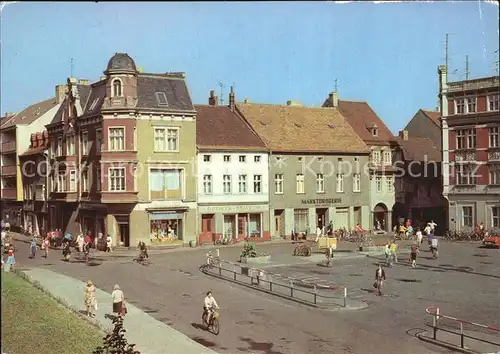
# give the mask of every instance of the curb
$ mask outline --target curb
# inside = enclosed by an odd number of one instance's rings
[[[29,275],[24,272],[27,270],[15,269],[14,268],[13,272],[38,289],[55,300],[68,309],[80,318],[87,321],[99,330],[104,335],[108,334],[112,332],[112,328],[110,328],[100,324],[99,322],[89,317],[85,316],[80,313],[81,308],[77,308],[68,304],[67,301],[61,298],[54,296],[48,289],[43,286],[37,281],[33,280]]]
[[[479,352],[468,349],[459,347],[455,345],[428,337],[428,336],[420,334],[415,335],[419,340],[436,345],[443,347],[450,350],[459,352],[467,354],[482,354]]]

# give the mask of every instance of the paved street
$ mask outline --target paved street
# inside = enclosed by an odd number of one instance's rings
[[[440,305],[442,313],[487,324],[499,326],[498,298],[500,298],[500,251],[495,249],[482,249],[472,244],[458,244],[442,243],[439,260],[430,260],[428,252],[422,252],[416,269],[407,266],[407,254],[400,258],[401,263],[387,270],[388,279],[385,297],[379,297],[372,293],[371,286],[378,258],[369,258],[336,260],[333,268],[329,269],[310,264],[277,267],[270,270],[297,277],[314,277],[348,286],[353,295],[369,304],[368,310],[331,312],[310,308],[206,276],[197,269],[204,261],[205,250],[167,252],[151,255],[151,264],[147,267],[134,264],[130,256],[109,256],[93,259],[89,267],[76,260],[68,264],[61,261],[61,251],[52,251],[48,259],[27,260],[27,244],[18,242],[17,258],[20,266],[31,267],[36,266],[45,267],[82,280],[92,279],[99,288],[109,292],[115,283],[120,284],[128,300],[151,315],[219,353],[234,353],[241,352],[275,354],[282,353],[366,353],[368,349],[372,353],[447,353],[443,349],[420,342],[412,335],[419,329],[424,329],[430,318],[426,318],[425,307],[432,305]],[[206,290],[212,290],[221,308],[221,334],[214,337],[200,327],[202,302]],[[269,244],[259,246],[260,251],[275,254],[290,254],[294,246],[289,244]],[[234,261],[238,258],[241,247],[221,248],[221,258]]]

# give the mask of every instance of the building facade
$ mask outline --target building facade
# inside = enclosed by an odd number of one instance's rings
[[[430,139],[433,143],[433,145],[437,147],[441,150],[441,122],[440,124],[441,113],[438,111],[434,111],[419,109],[406,126],[403,131],[407,131],[410,138],[421,138]]]
[[[235,110],[235,98],[233,90],[229,97],[229,106],[218,106],[214,91],[210,92],[209,105],[196,105],[197,121],[198,171],[198,208],[200,229],[199,244],[212,243],[222,237],[234,243],[243,240],[250,240],[254,242],[270,240],[269,223],[269,197],[268,150],[261,139]]]
[[[394,165],[394,153],[398,147],[396,139],[381,119],[380,119],[367,102],[349,101],[339,100],[337,93],[333,91],[324,102],[323,107],[330,107],[337,108],[351,126],[357,135],[363,140],[370,150],[370,158],[366,169],[369,175],[370,204],[370,215],[369,228],[390,231],[393,225],[403,218],[405,213],[403,205],[397,203],[395,197],[396,169]]]
[[[109,61],[103,77],[97,82],[90,85],[69,79],[64,106],[51,124],[47,126],[51,142],[52,161],[58,165],[50,179],[51,209],[59,226],[71,232],[89,232],[93,235],[110,234],[114,243],[128,247],[141,241],[181,246],[196,239],[196,148],[195,111],[190,98],[183,73],[152,74],[139,72],[132,58],[124,53],[117,53]]]
[[[368,162],[369,151],[366,145],[356,134],[337,109],[304,107],[290,101],[284,105],[236,104],[237,110],[257,133],[270,151],[269,160],[269,175],[270,225],[272,238],[289,237],[293,231],[307,234],[314,233],[316,228],[325,226],[332,222],[334,228],[353,228],[357,223],[368,229],[369,222],[369,204],[368,175],[362,169]]]
[[[2,219],[9,222],[14,230],[18,230],[24,223],[22,216],[23,201],[24,195],[23,189],[22,172],[19,157],[28,150],[30,143],[29,137],[34,133],[39,132],[44,130],[44,125],[51,121],[59,108],[60,103],[55,97],[39,102],[29,106],[18,113],[9,115],[1,120],[0,132],[1,148],[0,157],[1,161],[1,185]]]
[[[440,94],[442,118],[442,130],[443,188],[443,196],[449,201],[449,228],[456,230],[466,227],[470,228],[479,223],[483,222],[487,228],[500,227],[500,113],[499,109],[500,101],[500,80],[497,76],[456,82],[448,82],[446,67],[441,65],[438,69],[440,84]]]
[[[48,177],[49,165],[48,153],[49,145],[49,138],[47,131],[31,134],[29,149],[19,157],[22,174],[23,194],[23,227],[31,233],[43,235],[49,230],[47,181]]]

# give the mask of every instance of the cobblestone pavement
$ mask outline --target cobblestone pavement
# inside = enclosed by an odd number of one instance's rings
[[[143,309],[152,316],[182,332],[202,344],[220,353],[296,354],[309,353],[383,353],[408,354],[445,353],[449,351],[418,341],[413,335],[420,329],[425,329],[426,316],[425,307],[432,305],[440,305],[443,313],[493,325],[499,325],[498,299],[500,295],[500,250],[480,249],[471,244],[441,244],[440,259],[430,261],[428,252],[422,252],[417,269],[409,268],[405,260],[387,271],[388,280],[385,292],[387,296],[379,297],[373,294],[371,289],[376,263],[380,260],[375,258],[351,259],[336,262],[334,268],[328,269],[311,264],[302,266],[279,267],[279,272],[320,278],[348,286],[352,294],[369,303],[369,309],[346,312],[330,312],[309,308],[203,275],[197,268],[204,262],[206,250],[202,249],[185,252],[168,252],[151,256],[151,264],[147,267],[133,263],[130,256],[91,260],[89,266],[76,259],[70,263],[61,262],[61,251],[52,251],[47,260],[39,258],[27,260],[27,244],[18,244],[19,250],[17,256],[20,267],[45,267],[82,280],[92,279],[99,288],[109,292],[115,283],[120,284],[130,302]],[[212,290],[221,308],[221,334],[214,336],[204,331],[200,326],[203,296],[207,290]],[[273,254],[284,253],[289,254],[294,246],[289,244],[270,244],[258,246],[261,251]],[[221,248],[221,258],[235,261],[241,251],[241,247]]]

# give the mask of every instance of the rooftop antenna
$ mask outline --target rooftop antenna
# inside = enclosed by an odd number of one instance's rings
[[[449,64],[448,66],[449,60],[449,35],[450,34],[446,33],[445,44],[445,63],[446,69],[448,72]],[[448,76],[449,75],[446,75],[446,79]]]
[[[335,78],[334,83],[334,92],[337,93],[338,91],[338,80],[339,79]]]
[[[72,57],[70,60],[70,78],[74,77],[73,76],[73,73],[74,61]]]
[[[495,65],[495,70],[497,77],[499,74],[499,70],[500,60],[497,60],[493,62]],[[493,53],[498,54],[500,50],[498,49]]]
[[[221,82],[219,81],[218,85],[220,88],[220,104],[223,105],[224,105],[223,90],[225,87],[225,85]]]
[[[469,68],[469,57],[470,56],[466,55],[465,70],[466,80],[469,80],[469,73],[470,75]]]

